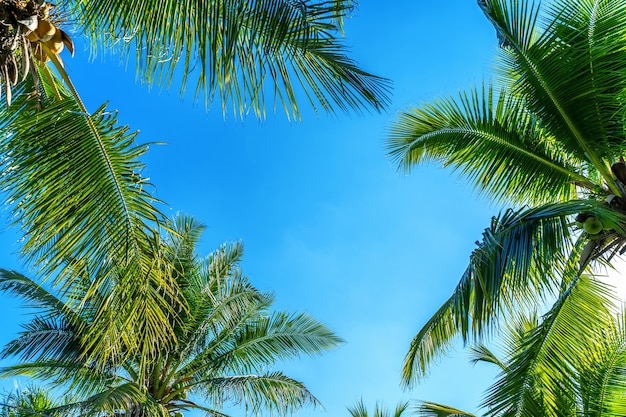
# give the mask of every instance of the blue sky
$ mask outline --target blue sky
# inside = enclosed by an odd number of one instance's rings
[[[69,71],[88,108],[93,110],[109,99],[109,109],[118,109],[120,121],[141,132],[139,142],[168,142],[151,148],[144,161],[158,197],[167,203],[166,211],[190,213],[208,226],[201,247],[206,254],[225,241],[243,240],[246,250],[243,268],[257,287],[276,293],[276,308],[309,312],[337,332],[348,343],[321,357],[289,362],[280,367],[293,377],[302,380],[324,404],[325,409],[303,409],[299,416],[347,416],[346,407],[362,397],[371,409],[377,400],[391,408],[400,400],[421,399],[448,403],[474,412],[493,375],[489,367],[467,365],[467,355],[459,348],[432,370],[430,378],[409,392],[400,388],[400,369],[411,338],[452,291],[465,267],[475,241],[497,209],[479,197],[452,172],[435,165],[418,167],[408,176],[398,172],[385,156],[384,135],[397,111],[477,83],[489,76],[496,44],[494,31],[473,0],[426,1],[416,0],[386,2],[363,0],[345,26],[352,55],[364,69],[394,81],[393,103],[381,114],[339,114],[332,116],[305,111],[302,122],[289,122],[281,111],[265,120],[223,118],[218,102],[209,113],[189,97],[179,97],[177,85],[170,90],[149,89],[135,82],[133,67],[127,70],[113,57],[89,59],[89,52],[79,48],[74,59],[64,55]],[[1,344],[15,337],[23,312],[11,298],[3,296]],[[15,232],[8,230],[2,233],[1,267],[21,269],[15,256],[18,246]]]

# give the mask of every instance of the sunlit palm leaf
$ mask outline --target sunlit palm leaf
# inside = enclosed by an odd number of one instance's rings
[[[202,228],[192,219],[183,216],[167,226],[167,239],[157,239],[148,246],[153,250],[151,272],[146,280],[148,288],[157,288],[158,282],[149,277],[164,274],[181,281],[179,299],[158,289],[141,293],[141,287],[133,286],[126,288],[124,280],[108,286],[96,276],[85,279],[86,270],[77,262],[72,269],[80,279],[57,299],[29,280],[14,272],[5,272],[6,289],[24,297],[27,302],[43,307],[42,313],[25,326],[22,335],[5,347],[5,356],[16,356],[25,361],[2,369],[2,376],[28,375],[68,387],[95,413],[107,411],[109,391],[134,383],[146,398],[113,396],[113,404],[131,413],[136,411],[158,416],[165,410],[218,410],[227,401],[245,401],[250,408],[267,407],[273,411],[290,412],[317,402],[300,381],[293,380],[279,373],[266,374],[268,368],[282,360],[305,355],[316,355],[339,344],[342,340],[325,326],[304,314],[271,313],[273,297],[256,290],[242,273],[239,264],[243,250],[241,243],[224,245],[205,259],[198,258],[194,250]],[[143,303],[154,305],[165,302],[171,303],[156,309],[167,314],[168,331],[162,331],[163,344],[156,339],[138,339],[143,328],[149,325]],[[115,336],[123,340],[114,347],[129,350],[100,353],[103,345],[97,338],[110,338]],[[202,395],[211,403],[205,406],[185,398],[188,391]],[[103,356],[115,359],[104,365],[97,360]],[[85,291],[92,294],[87,303],[83,303]],[[158,300],[150,299],[151,294],[162,295]],[[98,322],[109,323],[100,330]],[[98,328],[98,334],[93,337],[94,327]],[[123,320],[115,319],[121,313]]]
[[[335,335],[330,329],[306,314],[291,314],[279,312],[267,317],[261,317],[247,325],[237,337],[235,349],[228,353],[233,369],[241,371],[250,366],[258,366],[262,363],[270,364],[281,358],[290,358],[297,357],[302,354],[311,355],[318,355],[341,344],[343,340]]]
[[[544,128],[570,153],[578,159],[587,161],[612,185],[607,163],[624,150],[624,133],[621,118],[614,116],[622,112],[621,100],[615,98],[626,86],[626,9],[623,2],[612,0],[596,1],[586,0],[578,2],[566,1],[555,1],[549,6],[544,20],[545,24],[538,35],[531,30],[537,18],[537,7],[527,13],[515,13],[526,6],[529,2],[511,2],[503,0],[490,0],[486,13],[506,42],[501,52],[502,71],[514,81],[514,91],[524,98],[529,108],[541,121]]]
[[[606,286],[594,278],[583,275],[574,279],[569,287],[562,292],[559,298],[537,327],[529,333],[521,348],[510,361],[510,366],[489,390],[484,405],[489,411],[488,415],[498,416],[500,413],[515,412],[522,416],[546,415],[537,413],[539,409],[548,414],[556,413],[568,400],[564,393],[576,391],[572,381],[568,376],[574,375],[577,364],[582,362],[586,353],[581,347],[594,344],[598,331],[607,327],[611,321],[611,310],[610,291]]]
[[[400,417],[409,409],[410,403],[407,401],[401,402],[397,404],[392,414],[379,403],[376,403],[374,410],[373,415],[369,413],[362,399],[347,409],[352,417]]]
[[[475,417],[474,414],[462,411],[453,407],[448,406],[440,404],[429,402],[423,402],[417,410],[416,415],[422,417]]]
[[[37,99],[23,90],[8,111],[0,115],[2,164],[2,186],[13,209],[15,222],[25,230],[23,250],[27,261],[36,266],[44,279],[52,276],[70,292],[73,285],[86,285],[80,274],[89,274],[92,280],[82,295],[82,303],[96,311],[89,326],[91,353],[100,356],[103,363],[120,356],[122,351],[133,353],[130,345],[148,357],[156,342],[165,343],[169,323],[166,317],[170,308],[163,298],[165,293],[174,293],[176,284],[167,274],[156,274],[161,270],[155,269],[154,232],[150,229],[160,221],[161,215],[154,206],[149,185],[140,173],[143,167],[139,160],[148,146],[134,144],[136,135],[117,123],[115,113],[107,112],[104,106],[92,114],[86,114],[77,96],[65,92],[50,71],[42,70]],[[115,291],[93,302],[101,287],[113,286]]]
[[[623,400],[626,392],[626,329],[624,321],[624,313],[623,309],[620,314],[616,316],[610,326],[597,330],[594,344],[586,346],[584,355],[577,378],[580,389],[581,403],[586,416],[599,416],[616,417],[626,415],[626,405]]]
[[[2,130],[2,185],[8,195],[7,200],[14,207],[15,221],[25,229],[24,251],[28,259],[47,275],[62,270],[68,259],[90,260],[88,268],[95,271],[113,257],[124,259],[135,257],[140,250],[138,242],[145,240],[147,226],[161,217],[151,203],[155,200],[149,193],[149,185],[141,175],[142,165],[138,159],[148,147],[134,145],[135,133],[129,133],[127,127],[118,126],[115,114],[107,112],[103,106],[91,115],[83,112],[74,97],[57,89],[63,99],[55,98],[47,88],[42,90],[42,100],[29,100],[27,92],[23,89],[14,105],[0,116],[0,126]]]
[[[390,156],[402,169],[409,170],[415,165],[435,160],[459,169],[472,184],[496,200],[527,204],[531,202],[543,203],[576,197],[575,182],[590,188],[594,186],[577,170],[578,160],[567,154],[567,150],[556,146],[553,138],[547,135],[537,119],[530,114],[522,100],[495,94],[491,86],[461,94],[458,99],[448,98],[402,112],[391,129],[388,144]]]
[[[141,404],[145,410],[151,410],[149,415],[157,417],[168,417],[169,415],[165,409],[154,402],[145,394],[140,387],[133,383],[127,383],[112,387],[93,396],[84,401],[77,402],[64,405],[52,410],[66,413],[78,410],[80,415],[89,416],[95,416],[102,415],[104,411],[108,415],[116,415],[122,410],[133,410],[133,404]]]
[[[119,50],[125,60],[131,59],[136,62],[142,81],[168,86],[174,78],[181,79],[183,89],[195,80],[196,95],[202,94],[208,105],[217,96],[225,107],[230,101],[236,114],[243,115],[251,111],[261,115],[273,104],[266,103],[266,95],[273,95],[274,105],[283,105],[287,114],[297,118],[301,115],[295,97],[303,92],[314,107],[318,106],[327,111],[372,108],[380,110],[388,103],[389,81],[364,72],[346,54],[346,48],[338,39],[343,18],[351,11],[353,1],[301,1],[280,0],[258,1],[237,0],[165,1],[131,2],[116,0],[99,1],[75,0],[68,3],[68,9],[91,38],[94,48]]]
[[[222,404],[227,401],[237,404],[242,402],[250,412],[254,413],[265,409],[285,415],[292,413],[303,407],[310,405],[320,405],[318,400],[311,394],[301,382],[293,380],[279,372],[274,372],[264,375],[251,375],[216,378],[202,381],[202,389],[206,397],[211,399],[213,404]]]
[[[583,200],[541,206],[516,212],[509,210],[499,217],[492,220],[492,225],[483,234],[483,239],[470,257],[470,263],[453,294],[423,327],[413,340],[404,363],[403,380],[408,386],[416,379],[423,378],[430,363],[449,346],[459,335],[466,341],[480,337],[494,328],[497,316],[513,310],[532,306],[541,300],[548,292],[557,290],[560,284],[560,277],[565,269],[574,243],[568,223],[570,217],[581,212],[592,212],[609,222],[619,224],[620,215],[591,200]]]

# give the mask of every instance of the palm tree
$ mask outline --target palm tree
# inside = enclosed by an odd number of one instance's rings
[[[509,416],[614,417],[623,416],[626,411],[624,400],[626,396],[626,325],[623,307],[620,314],[615,314],[601,293],[608,290],[605,285],[588,277],[577,284],[577,288],[557,302],[542,319],[535,315],[517,317],[507,325],[501,341],[501,358],[482,343],[471,348],[472,363],[484,362],[496,365],[501,370],[497,380],[487,391],[482,404],[486,416],[501,417]],[[597,313],[584,318],[595,331],[595,337],[586,339],[587,344],[578,343],[567,335],[569,328],[583,312],[579,308],[593,303],[599,308]],[[418,415],[424,417],[476,417],[472,414],[446,405],[424,401],[419,408]]]
[[[409,407],[409,402],[404,402],[398,403],[392,414],[388,410],[384,408],[378,403],[376,405],[372,417],[402,417],[407,411]],[[370,417],[370,413],[368,412],[367,408],[362,400],[355,403],[352,407],[348,407],[348,411],[352,417]]]
[[[455,97],[450,97],[403,112],[392,127],[388,143],[390,154],[403,170],[433,160],[455,167],[482,192],[497,201],[514,207],[494,218],[470,257],[469,265],[453,293],[414,338],[404,364],[403,381],[409,385],[424,376],[430,363],[459,336],[466,342],[478,340],[497,328],[499,318],[512,311],[539,303],[543,306],[552,295],[560,299],[593,266],[608,264],[623,252],[626,233],[626,198],[624,109],[626,86],[626,3],[622,0],[552,0],[544,7],[532,2],[499,0],[480,0],[479,5],[495,28],[499,41],[496,81],[488,81]]]
[[[92,307],[99,304],[98,298],[108,298],[117,287],[102,287],[86,303],[78,285],[68,291],[55,294],[19,273],[4,270],[0,271],[0,287],[24,299],[28,305],[37,308],[37,314],[25,327],[20,336],[6,345],[3,351],[4,357],[18,357],[20,362],[2,369],[3,376],[27,375],[53,382],[56,387],[65,386],[81,400],[64,406],[58,410],[80,410],[81,414],[113,415],[122,412],[135,416],[174,416],[185,410],[196,409],[221,417],[224,404],[244,404],[248,411],[267,409],[283,414],[292,412],[306,405],[317,405],[318,401],[303,384],[272,368],[277,362],[303,355],[318,355],[342,342],[332,331],[306,314],[271,311],[272,295],[259,292],[242,273],[239,264],[243,251],[241,243],[226,244],[205,258],[199,258],[194,250],[203,228],[189,217],[178,217],[172,226],[167,238],[160,246],[162,263],[154,267],[168,268],[179,284],[183,306],[166,292],[163,298],[170,300],[167,319],[174,332],[164,335],[171,339],[148,352],[119,353],[117,360],[102,366],[100,362],[92,360],[91,350],[99,349],[101,344],[85,338],[85,323],[92,323],[101,311]],[[90,288],[89,277],[85,272],[83,290]],[[123,332],[106,337],[127,337]],[[106,312],[112,315],[118,313],[112,308]],[[142,325],[152,325],[147,319]]]
[[[153,265],[159,225],[164,221],[152,188],[142,173],[141,159],[148,145],[136,143],[136,133],[119,124],[116,113],[103,106],[93,111],[86,109],[62,64],[66,51],[74,52],[72,37],[84,36],[94,52],[112,54],[135,66],[140,79],[148,85],[169,87],[174,78],[181,78],[181,93],[189,83],[207,106],[216,99],[242,117],[250,112],[262,117],[268,104],[283,105],[288,117],[300,118],[298,103],[303,99],[323,111],[381,109],[388,103],[388,81],[361,70],[348,55],[340,38],[343,20],[355,6],[353,0],[315,1],[274,0],[270,1],[225,0],[177,1],[68,0],[54,5],[43,0],[1,0],[0,7],[0,79],[8,106],[0,114],[0,187],[12,212],[12,222],[23,230],[22,258],[41,278],[68,286],[75,285],[74,265],[77,261],[99,278],[84,295],[89,298],[101,286],[118,285],[120,294],[141,292],[156,302],[143,307],[141,299],[125,298],[117,303],[119,310],[117,327],[126,326],[128,335],[140,335],[136,341],[97,337],[109,322],[91,326],[93,337],[104,343],[100,352],[130,351],[143,341],[146,348],[161,342],[168,327],[159,294],[149,282],[157,281],[172,294],[178,294],[177,284]],[[139,311],[154,322],[140,331],[131,328]],[[96,315],[96,322],[106,313]],[[106,304],[96,307],[104,311]]]
[[[0,416],[5,417],[54,417],[62,415],[54,410],[58,405],[52,396],[50,392],[38,386],[33,385],[23,388],[19,387],[3,396],[0,400]]]

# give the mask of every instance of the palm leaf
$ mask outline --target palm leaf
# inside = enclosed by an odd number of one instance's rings
[[[624,134],[620,118],[614,116],[621,112],[623,106],[617,96],[626,86],[624,59],[626,55],[624,36],[626,32],[626,9],[621,1],[587,1],[575,2],[555,1],[547,10],[543,31],[528,41],[529,31],[525,24],[528,19],[536,20],[536,10],[526,15],[514,12],[525,6],[526,2],[515,2],[512,6],[508,1],[494,0],[485,11],[507,43],[501,52],[502,73],[514,80],[514,91],[523,97],[529,108],[542,122],[542,126],[570,153],[594,166],[616,194],[620,194],[613,185],[607,163],[624,149]]]
[[[566,400],[562,393],[574,392],[571,375],[575,375],[576,364],[582,361],[585,353],[581,347],[594,343],[597,331],[606,327],[611,319],[610,291],[601,282],[585,275],[581,275],[574,278],[536,328],[530,332],[521,348],[510,361],[509,367],[489,390],[484,403],[489,415],[499,415],[514,411],[521,416],[535,416],[540,409],[544,413],[550,414],[558,411]]]
[[[382,404],[376,403],[374,410],[373,417],[401,417],[408,409],[410,404],[408,401],[404,401],[397,404],[392,414],[389,413],[387,409],[383,408]],[[352,417],[368,417],[369,414],[365,405],[362,399],[347,409]]]
[[[478,246],[471,255],[469,265],[452,295],[428,321],[413,339],[403,367],[403,382],[410,386],[415,379],[423,378],[430,364],[438,354],[443,353],[459,335],[465,342],[484,336],[497,325],[496,316],[518,309],[530,309],[548,294],[557,290],[560,284],[558,277],[564,272],[574,243],[568,223],[569,217],[582,212],[592,212],[608,223],[620,226],[619,214],[591,200],[576,200],[557,204],[548,204],[529,209],[517,211],[509,210],[499,217],[493,218],[491,227],[485,230],[482,242],[477,242]]]
[[[151,416],[164,417],[170,416],[166,410],[158,404],[151,400],[139,386],[133,383],[125,383],[107,389],[82,401],[66,404],[51,410],[65,414],[78,411],[81,415],[88,416],[109,415],[116,415],[120,413],[131,413],[140,405],[143,410],[149,411]]]
[[[579,366],[578,382],[580,389],[581,402],[585,415],[592,416],[608,416],[612,417],[623,416],[626,412],[626,406],[623,400],[626,389],[626,328],[624,324],[624,310],[620,314],[614,317],[610,325],[597,331],[594,344],[587,346],[584,350],[583,362]]]
[[[418,409],[416,415],[422,417],[475,417],[474,414],[462,411],[453,407],[448,406],[440,404],[429,402],[423,402]]]
[[[557,145],[528,110],[525,102],[503,92],[496,96],[492,85],[460,94],[459,99],[447,98],[402,112],[391,129],[388,141],[389,154],[401,169],[408,170],[418,164],[435,160],[458,169],[476,187],[496,200],[527,204],[531,202],[544,203],[562,199],[576,198],[576,183],[589,188],[594,186],[578,170],[578,160]]]
[[[327,327],[305,314],[290,314],[278,312],[268,317],[259,317],[249,321],[232,342],[232,348],[225,351],[216,358],[215,363],[228,363],[228,369],[235,372],[252,372],[260,366],[272,364],[279,359],[283,360],[289,358],[298,357],[303,354],[314,356],[337,346],[344,341],[337,336]]]
[[[352,10],[352,1],[311,1],[297,2],[286,0],[257,1],[227,0],[127,2],[116,0],[102,1],[69,1],[67,8],[87,34],[91,34],[93,48],[119,51],[123,60],[135,60],[141,79],[149,84],[170,85],[174,78],[181,79],[181,90],[195,78],[196,96],[202,95],[207,104],[219,97],[224,109],[230,101],[235,113],[242,116],[252,111],[261,116],[270,105],[266,103],[265,94],[272,93],[276,104],[283,105],[287,114],[298,118],[300,113],[295,96],[303,90],[312,105],[327,111],[372,108],[380,110],[388,103],[389,84],[387,80],[372,75],[360,69],[346,54],[346,47],[337,39],[343,18]]]
[[[199,381],[196,387],[201,388],[203,395],[210,399],[211,403],[220,405],[228,402],[236,405],[244,404],[248,412],[256,413],[263,408],[273,412],[288,414],[308,405],[319,406],[319,401],[311,394],[301,382],[292,379],[279,372],[275,372],[262,375],[228,376]]]

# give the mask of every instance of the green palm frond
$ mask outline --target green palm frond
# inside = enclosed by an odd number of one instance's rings
[[[614,417],[626,415],[626,405],[623,400],[626,389],[626,329],[624,321],[624,309],[620,314],[614,317],[612,324],[600,330],[596,333],[595,343],[585,347],[583,361],[580,365],[577,377],[580,391],[581,403],[586,416],[607,416]]]
[[[222,362],[229,364],[228,368],[236,372],[251,372],[262,364],[272,364],[281,359],[293,358],[302,355],[314,356],[336,347],[344,341],[337,336],[326,326],[306,314],[292,314],[277,312],[268,317],[258,317],[248,321],[232,341],[232,348],[224,352],[216,358],[218,363]]]
[[[127,127],[118,125],[115,113],[110,113],[103,106],[92,114],[85,114],[74,97],[57,89],[61,97],[57,98],[46,92],[42,97],[44,101],[30,100],[28,90],[22,90],[12,106],[0,116],[2,163],[2,186],[7,192],[7,200],[14,209],[14,222],[24,228],[24,249],[27,259],[47,274],[52,274],[69,259],[93,260],[89,269],[96,271],[100,265],[107,265],[106,259],[119,255],[119,259],[127,258],[139,251],[137,241],[143,241],[147,226],[162,218],[152,204],[155,200],[150,194],[150,186],[141,175],[142,165],[138,160],[146,151],[148,145],[133,145],[137,133],[130,133]],[[51,83],[44,83],[45,91]]]
[[[181,79],[181,89],[195,82],[196,97],[202,95],[207,104],[219,97],[225,111],[227,103],[231,103],[235,114],[242,116],[251,111],[262,117],[268,107],[284,106],[287,115],[298,118],[301,114],[295,99],[297,94],[304,93],[314,107],[328,111],[373,108],[379,111],[389,103],[389,81],[363,71],[348,57],[346,48],[339,39],[343,19],[352,9],[354,1],[328,1],[310,0],[298,2],[287,0],[253,1],[238,0],[162,1],[143,2],[103,1],[74,1],[68,3],[68,10],[88,35],[95,49],[119,51],[123,60],[134,60],[141,79],[149,84],[170,85],[174,79]],[[266,95],[272,95],[274,103],[266,103]]]
[[[539,409],[544,413],[551,414],[556,412],[566,404],[572,402],[565,393],[576,392],[570,375],[575,375],[576,366],[584,360],[586,352],[581,347],[594,344],[597,337],[597,332],[607,327],[612,320],[610,291],[602,282],[586,275],[574,276],[570,285],[564,289],[555,303],[536,328],[529,332],[520,348],[509,361],[510,365],[489,390],[483,405],[489,410],[488,415],[505,415],[509,412],[517,412],[521,416],[546,415],[537,413]],[[576,267],[571,267],[569,274],[576,273]]]
[[[205,361],[210,357],[213,366],[217,366],[220,361],[216,361],[215,357],[220,355],[225,346],[229,346],[249,321],[266,312],[272,301],[253,287],[241,275],[237,274],[227,279],[213,279],[209,285],[192,288],[199,296],[190,297],[190,310],[184,321],[184,327],[178,338],[181,359],[185,359],[189,355],[193,355],[194,359],[187,364],[183,373],[192,373],[196,370],[205,368]]]
[[[539,15],[539,4],[534,2],[504,2],[496,0],[478,0],[478,5],[484,13],[487,18],[495,27],[500,46],[525,51],[537,40],[537,26]]]
[[[74,330],[65,323],[57,319],[44,319],[36,316],[32,321],[25,325],[23,330],[18,338],[14,339],[5,346],[2,353],[3,357],[18,355],[24,360],[31,360],[35,357],[41,358],[68,357],[76,353],[76,349],[72,347],[72,344],[77,342]]]
[[[143,409],[151,413],[147,415],[158,417],[169,417],[168,411],[152,400],[136,383],[125,383],[111,387],[85,400],[63,405],[57,408],[57,411],[64,412],[70,412],[78,410],[81,415],[87,416],[110,415],[116,415],[122,410],[127,410],[131,413],[135,404],[141,404]]]
[[[56,408],[58,400],[53,397],[52,393],[39,386],[34,385],[30,385],[26,387],[16,389],[4,395],[1,401],[0,410],[0,416],[5,417],[60,417],[62,414],[57,412]],[[67,417],[73,414],[63,414]]]
[[[422,417],[475,417],[475,415],[449,406],[431,402],[424,402],[418,407],[416,415]]]
[[[499,217],[494,217],[491,226],[483,234],[483,238],[471,255],[469,265],[452,295],[429,320],[414,338],[405,360],[403,371],[403,382],[410,386],[414,380],[423,378],[430,363],[460,336],[467,342],[488,334],[497,324],[497,316],[518,309],[531,309],[548,294],[559,289],[561,277],[567,266],[574,243],[569,224],[571,216],[583,212],[592,212],[609,222],[619,223],[620,215],[593,200],[577,200],[556,204],[549,204],[519,211],[508,210]]]
[[[57,317],[72,313],[67,309],[64,301],[38,283],[20,273],[0,268],[0,291],[10,293],[20,298],[24,303],[26,307],[32,308],[37,310],[39,317]]]
[[[447,98],[402,112],[391,128],[388,141],[389,156],[401,168],[408,171],[415,165],[430,161],[440,161],[459,170],[475,187],[497,200],[527,204],[531,202],[544,203],[560,199],[576,198],[575,183],[591,189],[595,186],[578,170],[580,160],[566,153],[566,149],[557,147],[552,137],[546,134],[539,121],[528,112],[525,102],[515,97],[495,93],[491,85],[481,89],[473,89],[461,94],[458,99]]]
[[[116,291],[92,307],[99,311],[90,325],[92,347],[101,344],[90,352],[101,355],[103,364],[143,340],[145,349],[157,340],[165,342],[164,332],[168,330],[168,305],[163,302],[163,292],[175,293],[176,284],[166,275],[152,272],[155,261],[150,243],[154,232],[150,229],[162,219],[150,193],[150,186],[141,175],[143,165],[138,161],[148,146],[134,144],[136,134],[117,124],[116,115],[102,107],[92,114],[86,114],[77,97],[64,91],[51,73],[43,71],[38,100],[31,99],[27,90],[21,90],[13,105],[0,118],[3,139],[0,143],[3,175],[1,181],[14,215],[14,222],[24,229],[23,252],[27,261],[37,267],[43,279],[54,276],[57,283],[63,283],[67,291],[78,282],[86,282],[76,277],[76,264],[96,278],[83,294],[82,303],[91,303],[99,288],[115,286]],[[145,303],[131,297],[138,292],[142,293]],[[106,312],[111,308],[116,309],[117,316]]]
[[[316,406],[320,405],[319,401],[305,387],[303,383],[290,378],[279,372],[274,372],[262,375],[227,376],[200,381],[203,393],[214,404],[222,404],[226,402],[237,404],[243,404],[249,412],[254,413],[264,409],[284,415],[292,413],[303,407],[311,405]]]
[[[501,71],[514,83],[513,90],[524,98],[530,110],[542,121],[542,125],[562,146],[579,159],[587,161],[598,170],[609,186],[613,187],[608,166],[616,154],[620,154],[624,149],[624,132],[620,115],[623,108],[620,96],[626,86],[625,65],[626,8],[620,0],[567,2],[561,1],[552,2],[544,17],[545,24],[540,35],[533,36],[533,41],[525,41],[529,34],[523,22],[530,18],[536,21],[536,13],[518,18],[512,17],[513,11],[525,6],[526,2],[510,2],[503,0],[490,0],[487,15],[507,42],[501,51]]]
[[[410,405],[409,401],[404,401],[397,404],[392,414],[378,402],[376,403],[372,417],[400,417],[408,410]],[[352,417],[369,417],[370,415],[365,404],[362,399],[361,399],[352,406],[348,407],[348,411]]]
[[[507,365],[502,362],[497,356],[494,352],[485,345],[480,343],[469,347],[470,361],[471,363],[475,364],[479,362],[484,362],[493,364],[497,366],[501,369],[506,369]]]

